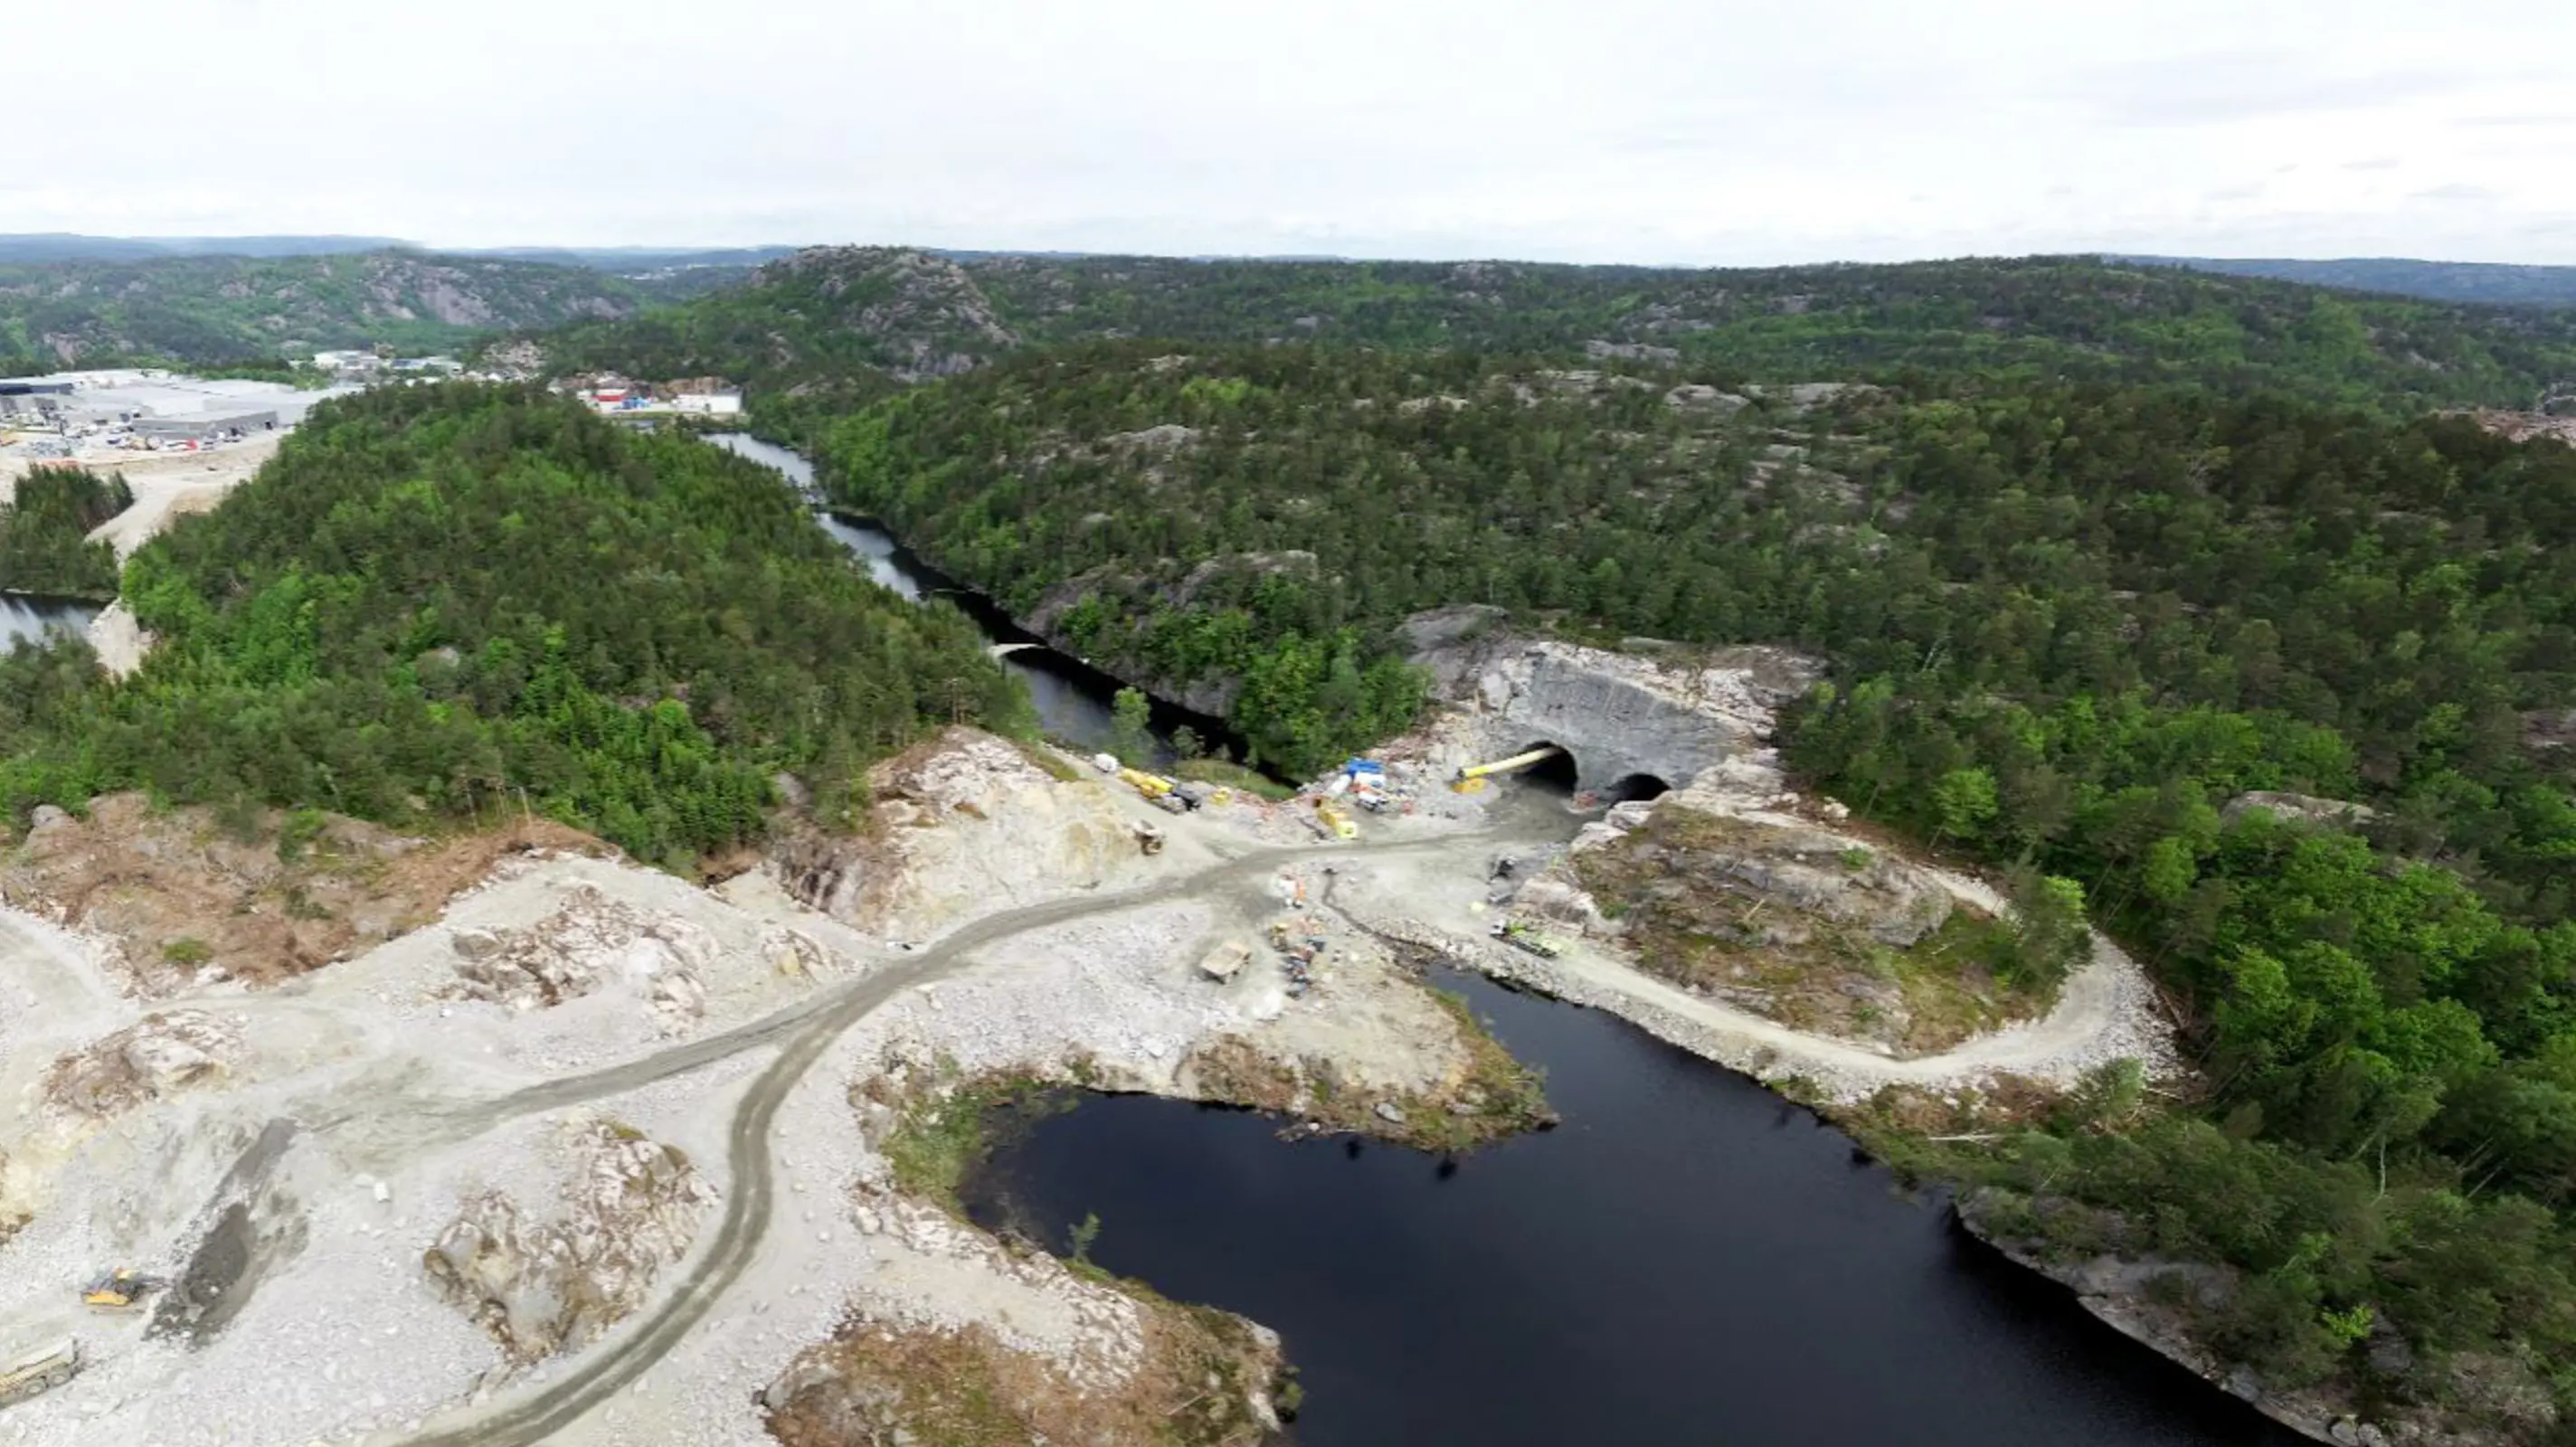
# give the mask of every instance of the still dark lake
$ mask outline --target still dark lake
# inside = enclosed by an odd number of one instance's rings
[[[1607,1015],[1506,992],[1477,978],[1442,978],[1470,997],[1517,1056],[1544,1069],[1562,1128],[1508,1142],[1453,1165],[1407,1150],[1349,1141],[1282,1142],[1272,1119],[1145,1097],[1095,1098],[1037,1122],[970,1185],[973,1214],[1064,1248],[1069,1226],[1097,1212],[1096,1262],[1175,1298],[1227,1307],[1281,1331],[1308,1391],[1295,1436],[1306,1447],[1661,1447],[2257,1447],[2305,1442],[2091,1317],[2061,1288],[2006,1262],[1955,1227],[1938,1197],[1910,1195],[1807,1111]],[[1094,747],[1108,736],[1113,679],[1050,650],[1028,647],[1002,659],[1026,681],[1050,734]],[[826,515],[820,521],[886,585],[910,598],[946,591],[1004,644],[1028,639],[982,600],[956,591],[881,529]],[[741,435],[713,440],[781,470],[812,495],[813,469],[796,453]]]
[[[1419,1447],[1423,1444],[1724,1444],[1728,1447],[1899,1443],[1913,1447],[2181,1447],[2185,1444],[2291,1444],[2302,1440],[2087,1315],[2063,1289],[2009,1264],[1954,1227],[1938,1198],[1906,1196],[1883,1169],[1856,1160],[1849,1139],[1754,1083],[1667,1046],[1614,1018],[1452,977],[1518,1056],[1542,1067],[1564,1125],[1447,1166],[1409,1150],[1337,1140],[1284,1143],[1266,1118],[1145,1097],[1094,1098],[1036,1125],[989,1164],[969,1194],[984,1225],[1010,1224],[1063,1250],[1067,1227],[1096,1211],[1103,1224],[1092,1259],[1178,1299],[1223,1305],[1282,1331],[1308,1392],[1295,1435],[1307,1447]]]

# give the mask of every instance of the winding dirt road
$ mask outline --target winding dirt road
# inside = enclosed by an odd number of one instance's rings
[[[864,1018],[904,992],[967,969],[978,952],[1039,930],[1144,906],[1246,888],[1283,863],[1320,856],[1345,862],[1339,885],[1360,884],[1357,901],[1345,887],[1328,905],[1359,923],[1447,913],[1432,879],[1481,880],[1483,860],[1500,839],[1519,844],[1518,830],[1502,823],[1474,831],[1360,846],[1246,849],[1187,875],[1117,894],[1081,896],[1002,912],[968,923],[916,954],[762,1019],[621,1064],[477,1100],[401,1089],[371,1096],[342,1092],[367,1104],[304,1118],[305,1129],[368,1138],[385,1149],[406,1151],[468,1140],[527,1116],[619,1095],[757,1050],[778,1050],[745,1091],[727,1129],[729,1187],[720,1220],[675,1282],[643,1313],[539,1390],[486,1407],[459,1409],[408,1442],[414,1447],[517,1447],[546,1441],[651,1371],[702,1322],[749,1269],[770,1233],[779,1203],[772,1137],[781,1108],[835,1042]],[[1478,928],[1461,912],[1447,939],[1494,974],[1523,978],[1574,1002],[1606,1008],[1709,1058],[1746,1069],[1749,1050],[1826,1077],[1862,1081],[1970,1079],[2002,1069],[2050,1075],[2125,1042],[2140,1008],[2127,981],[2137,968],[2104,945],[2045,1020],[1966,1043],[1945,1055],[1900,1062],[1840,1041],[1812,1037],[1675,988],[1586,948],[1540,966],[1453,932]],[[0,953],[15,957],[12,975],[41,994],[40,1005],[94,1026],[133,1007],[115,999],[85,960],[69,958],[44,929],[0,913]]]
[[[771,1228],[776,1188],[770,1141],[773,1122],[789,1095],[840,1035],[903,991],[966,968],[974,951],[1007,939],[1081,919],[1240,885],[1288,860],[1314,855],[1312,847],[1253,850],[1183,878],[1109,896],[1081,897],[1007,911],[962,927],[915,957],[769,1018],[619,1066],[530,1088],[448,1113],[428,1130],[474,1134],[520,1116],[621,1093],[781,1040],[781,1053],[753,1082],[734,1117],[728,1139],[730,1188],[722,1218],[697,1261],[656,1306],[560,1379],[522,1401],[407,1439],[412,1447],[520,1447],[545,1441],[649,1371],[698,1324],[748,1267]],[[1375,846],[1379,855],[1475,847],[1470,835]]]

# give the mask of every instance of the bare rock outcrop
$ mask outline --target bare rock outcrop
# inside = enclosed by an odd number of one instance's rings
[[[1609,819],[1588,828],[1572,849],[1577,856],[1599,852],[1623,856],[1627,863],[1664,875],[1663,882],[1646,885],[1648,895],[1704,890],[1700,904],[1718,904],[1730,895],[1747,917],[1748,943],[1772,948],[1810,944],[1825,927],[1855,929],[1878,943],[1897,948],[1913,946],[1948,922],[1954,896],[1930,871],[1835,830],[1788,815],[1740,810],[1729,796],[1737,775],[1722,769],[1659,803],[1632,828]]]
[[[704,977],[713,960],[714,944],[703,929],[676,916],[648,915],[589,885],[575,886],[557,911],[532,926],[515,930],[457,929],[451,936],[457,980],[448,990],[449,998],[482,1000],[521,1010],[552,1007],[589,994],[614,981],[632,990],[672,1029],[682,1028],[703,1016],[706,999]]]
[[[1489,757],[1545,742],[1562,746],[1574,759],[1578,789],[1611,790],[1631,781],[1653,780],[1676,789],[1715,764],[1759,746],[1781,704],[1810,688],[1821,672],[1816,662],[1779,649],[1671,650],[1666,657],[1650,657],[1527,638],[1506,628],[1499,610],[1465,607],[1417,615],[1403,626],[1410,656],[1432,673],[1437,692],[1461,705],[1469,724],[1458,742]]]
[[[469,1203],[423,1255],[424,1270],[443,1295],[485,1328],[515,1364],[526,1365],[595,1340],[641,1305],[661,1271],[687,1252],[716,1194],[684,1153],[615,1123],[594,1121],[576,1128],[571,1144],[575,1163],[556,1211],[542,1217],[505,1194],[489,1193]]]
[[[953,728],[871,771],[877,829],[865,836],[845,836],[814,829],[787,831],[772,848],[771,866],[791,896],[862,929],[927,929],[967,911],[1002,903],[1023,904],[1101,885],[1143,867],[1144,856],[1136,830],[1098,782],[1059,779],[1039,768],[1014,744],[974,730]]]
[[[159,1011],[78,1051],[59,1057],[48,1070],[41,1088],[46,1106],[83,1118],[101,1120],[220,1078],[241,1044],[237,1030],[203,1010]]]
[[[2250,791],[2231,798],[2221,809],[2222,818],[2231,822],[2251,811],[2264,811],[2287,823],[2343,829],[2359,828],[2377,817],[2377,811],[2357,803],[2283,791]]]

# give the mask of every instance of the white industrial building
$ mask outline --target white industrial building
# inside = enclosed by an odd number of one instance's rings
[[[130,429],[136,437],[163,443],[182,442],[202,443],[242,438],[279,428],[279,414],[274,410],[247,410],[243,411],[215,411],[184,415],[144,417],[131,422]]]

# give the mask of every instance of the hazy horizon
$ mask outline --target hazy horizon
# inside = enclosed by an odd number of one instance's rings
[[[2121,3],[2075,12],[2022,0],[1973,0],[1937,9],[1872,0],[1792,8],[1706,0],[1598,0],[1578,12],[1519,0],[1313,1],[1292,13],[1214,12],[1165,0],[1104,0],[1093,6],[884,7],[781,0],[734,17],[655,0],[617,8],[457,0],[435,18],[293,0],[130,0],[119,30],[155,39],[116,58],[131,93],[185,95],[216,77],[270,77],[279,89],[259,106],[100,107],[90,67],[39,65],[19,80],[35,150],[0,186],[10,230],[128,236],[393,234],[434,249],[639,246],[710,250],[808,238],[970,250],[1751,265],[2100,252],[2236,258],[2419,258],[2576,265],[2576,112],[2552,56],[2576,43],[2576,10],[2529,0],[2487,0],[2474,19],[2385,0]],[[85,54],[103,39],[96,19],[64,6],[17,17],[28,55]]]
[[[555,242],[446,245],[367,233],[320,234],[252,231],[221,234],[113,234],[58,232],[0,233],[0,243],[39,238],[152,245],[300,240],[336,243],[363,242],[435,256],[531,252],[579,254],[634,253],[645,256],[835,248],[905,249],[963,255],[1041,255],[1223,261],[1443,263],[1477,261],[1504,264],[1620,266],[1654,269],[1778,269],[1820,266],[1899,264],[1910,261],[2026,260],[2057,256],[2180,262],[2267,263],[2400,263],[2454,266],[2576,270],[2576,262],[2492,261],[2428,255],[2235,255],[2162,253],[2115,247],[2060,252],[1961,252],[1888,259],[1824,256],[1745,262],[1698,262],[1619,258],[1566,262],[1548,258],[1491,253],[1450,255],[1337,253],[1183,252],[1153,249],[1090,251],[992,245],[931,245],[895,240],[724,242]],[[172,257],[238,254],[205,249],[169,253]],[[280,251],[261,255],[282,258],[316,253]],[[145,261],[161,257],[134,256],[102,259]]]

